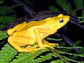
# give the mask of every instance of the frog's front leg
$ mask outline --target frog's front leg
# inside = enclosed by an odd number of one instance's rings
[[[53,44],[49,43],[46,44],[42,43],[42,39],[41,38],[40,33],[45,33],[50,35],[50,33],[51,35],[53,31],[48,29],[41,29],[35,28],[34,32],[35,32],[36,39],[38,43],[38,45],[40,48],[51,47],[49,46]],[[56,44],[58,43],[54,44],[52,45],[58,45]]]
[[[20,52],[33,52],[41,48],[31,47],[32,46],[28,47],[28,46],[24,48],[20,47],[21,46],[31,45],[34,44],[34,40],[31,38],[30,38],[26,37],[28,38],[22,37],[23,38],[19,37],[14,37],[10,36],[8,39],[8,41],[10,44],[11,45],[17,50]]]

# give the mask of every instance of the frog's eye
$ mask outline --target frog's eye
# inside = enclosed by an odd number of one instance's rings
[[[64,23],[62,22],[65,20],[61,19],[59,21],[60,23]]]

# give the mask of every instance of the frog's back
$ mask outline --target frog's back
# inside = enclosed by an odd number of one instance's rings
[[[34,21],[30,22],[22,29],[19,31],[28,29],[35,26],[39,27],[38,26],[46,24],[47,20],[48,22],[50,18],[46,18],[48,19],[44,19],[40,21]]]

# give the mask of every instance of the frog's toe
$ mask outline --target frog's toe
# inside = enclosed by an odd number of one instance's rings
[[[44,41],[44,44],[50,46],[59,46],[59,44],[57,43],[49,43],[48,41]]]

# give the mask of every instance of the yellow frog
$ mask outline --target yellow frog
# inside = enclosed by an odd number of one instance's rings
[[[71,16],[60,14],[57,16],[51,17],[38,21],[33,21],[28,23],[24,22],[20,24],[17,25],[11,29],[7,30],[8,35],[10,35],[8,39],[9,44],[13,46],[14,48],[20,52],[33,52],[39,49],[44,49],[46,47],[52,47],[56,45],[58,46],[60,44],[54,43],[49,43],[48,41],[44,40],[47,36],[51,35],[57,32],[57,30],[64,26],[68,21],[69,21],[70,17]],[[37,43],[37,45],[33,46],[32,45],[34,44]],[[24,48],[21,46],[26,46]]]

